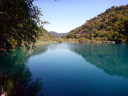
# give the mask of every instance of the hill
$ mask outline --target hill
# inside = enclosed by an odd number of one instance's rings
[[[63,37],[67,35],[69,33],[59,33],[52,31],[48,32],[52,35],[50,36],[57,37]]]
[[[66,37],[68,38],[72,38],[79,39],[84,38],[85,41],[85,39],[100,41],[114,41],[118,43],[123,42],[128,42],[128,5],[124,5],[126,6],[118,6],[120,7],[114,6],[108,9],[103,13],[99,14],[98,16],[91,19],[86,22],[86,23],[79,27],[71,31]]]
[[[40,28],[40,31],[38,35],[39,35],[38,41],[39,40],[48,40],[52,39],[52,37],[48,31],[43,28]]]

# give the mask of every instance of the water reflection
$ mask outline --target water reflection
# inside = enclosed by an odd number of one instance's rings
[[[88,62],[89,62],[94,65],[97,66],[97,67],[102,69],[107,73],[111,75],[115,75],[122,76],[125,78],[128,78],[128,45],[126,44],[121,44],[123,45],[119,44],[114,45],[102,44],[73,44],[68,47],[74,52],[80,55]]]
[[[50,45],[41,45],[36,47],[35,51],[31,50],[29,52],[24,50],[24,49],[17,50],[12,54],[10,54],[7,56],[0,57],[0,85],[2,85],[4,90],[8,93],[9,96],[34,96],[39,95],[37,94],[44,95],[39,91],[42,91],[42,80],[35,77],[39,77],[43,79],[43,91],[45,96],[80,96],[92,96],[96,95],[101,96],[101,94],[108,96],[112,95],[110,96],[114,96],[115,93],[119,94],[118,96],[121,94],[127,94],[127,79],[117,78],[111,78],[111,76],[105,76],[108,74],[104,74],[104,72],[99,70],[99,68],[104,70],[104,71],[110,75],[116,75],[128,78],[128,45],[123,45],[119,44],[115,45],[99,44],[58,44],[54,44]],[[74,54],[74,52],[80,55],[80,56]],[[88,62],[83,61],[83,57],[84,59]],[[96,66],[89,65],[92,64]],[[94,67],[97,66],[98,68]],[[43,53],[46,52],[45,54]],[[40,56],[35,56],[38,55]]]
[[[47,45],[41,45],[36,47],[35,51],[31,50],[29,52],[24,50],[25,49],[18,49],[13,53],[10,54],[6,56],[1,56],[0,59],[0,85],[1,85],[3,90],[7,92],[8,96],[38,96],[36,95],[40,92],[40,96],[44,95],[39,91],[43,90],[42,89],[42,83],[41,79],[37,78],[38,79],[33,79],[32,74],[26,64],[29,58],[32,56],[40,54],[46,51],[47,49]]]

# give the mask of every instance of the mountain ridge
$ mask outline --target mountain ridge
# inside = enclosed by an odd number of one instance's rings
[[[63,37],[67,35],[69,33],[58,33],[54,31],[49,31],[50,35],[54,37]]]

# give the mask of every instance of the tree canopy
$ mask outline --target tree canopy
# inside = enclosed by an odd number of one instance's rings
[[[94,39],[98,41],[107,41],[107,40],[111,41],[115,41],[119,43],[122,42],[128,42],[128,5],[124,6],[118,6],[120,7],[114,6],[108,9],[103,13],[99,14],[98,16],[93,18],[93,19],[88,20],[86,23],[79,27],[71,31],[67,36],[67,38],[73,38],[80,39],[78,38]]]
[[[29,49],[30,45],[30,44],[35,43],[38,36],[39,32],[40,19],[39,17],[41,14],[41,13],[38,7],[33,4],[33,2],[36,0],[0,0],[0,51],[3,52],[7,52],[14,49],[18,46],[26,45]]]

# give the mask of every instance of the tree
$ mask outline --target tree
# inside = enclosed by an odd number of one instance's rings
[[[36,0],[0,0],[0,52],[8,52],[14,49],[18,46],[22,46],[23,45],[27,46],[27,48],[30,48],[30,44],[34,44],[35,43],[38,36],[39,30],[38,26],[41,24],[40,21],[39,17],[41,14],[39,8],[37,6],[33,5],[33,2]]]
[[[124,42],[122,43],[124,43],[128,42],[128,5],[124,5],[126,6],[122,6],[116,7],[114,6],[110,8],[103,13],[102,13],[96,17],[93,18],[89,20],[84,24],[82,26],[75,29],[70,32],[67,36],[71,36],[69,38],[72,36],[72,38],[75,38],[75,35],[77,35],[78,33],[82,33],[81,34],[78,39],[84,36],[85,38],[90,39],[95,38],[93,39],[100,40],[105,40],[103,41],[107,40],[114,41],[118,43]],[[72,35],[73,34],[74,34],[74,36]]]

